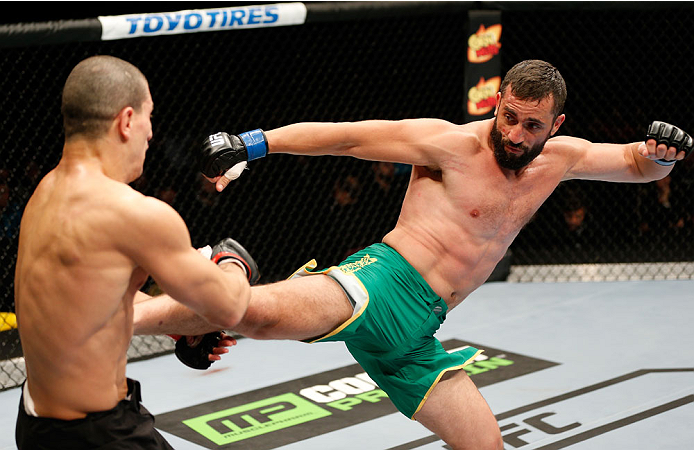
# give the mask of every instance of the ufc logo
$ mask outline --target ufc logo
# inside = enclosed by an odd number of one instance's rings
[[[223,145],[225,142],[222,131],[218,133],[209,136],[209,141],[212,146],[214,146]]]

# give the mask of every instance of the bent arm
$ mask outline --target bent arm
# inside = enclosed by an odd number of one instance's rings
[[[250,296],[250,285],[243,270],[234,264],[216,265],[192,247],[187,229],[181,217],[166,204],[155,199],[147,198],[131,218],[133,233],[124,239],[127,251],[140,266],[149,273],[163,291],[204,319],[215,329],[223,329],[232,327],[240,321],[247,307]],[[142,297],[138,296],[138,306],[142,301]]]
[[[134,311],[134,327],[133,334],[138,335],[161,335],[165,334],[188,335],[200,335],[223,329],[212,324],[184,305],[176,301],[168,295],[164,294],[153,297],[141,292],[137,292],[135,300]]]

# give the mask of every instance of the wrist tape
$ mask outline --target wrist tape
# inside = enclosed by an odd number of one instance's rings
[[[242,133],[238,136],[243,140],[247,148],[248,162],[266,156],[268,149],[267,141],[264,132],[260,129],[254,130]]]

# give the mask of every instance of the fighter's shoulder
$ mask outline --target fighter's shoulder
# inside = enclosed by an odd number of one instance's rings
[[[114,208],[121,210],[123,213],[136,212],[140,210],[148,204],[148,197],[130,186],[123,183],[115,182],[107,189],[108,201]]]
[[[123,185],[118,190],[118,194],[114,203],[114,207],[119,213],[122,220],[130,224],[134,230],[148,228],[172,225],[176,226],[182,224],[183,220],[175,209],[167,203],[157,198],[145,195],[127,185]]]
[[[547,142],[543,151],[544,154],[553,154],[568,155],[570,154],[584,151],[591,145],[590,141],[580,138],[565,135],[561,135],[550,138]]]
[[[440,119],[420,119],[420,123],[425,125],[427,128],[428,139],[435,138],[447,139],[455,141],[465,140],[468,141],[481,141],[481,138],[484,133],[484,128],[482,123],[474,122],[463,124],[458,124]]]
[[[448,149],[452,154],[459,155],[463,152],[468,152],[473,154],[479,152],[484,146],[485,139],[488,137],[488,124],[484,121],[477,121],[464,124],[451,124],[447,127],[442,129],[439,137],[444,147]]]
[[[546,143],[555,146],[559,148],[564,147],[583,147],[587,145],[590,145],[590,141],[585,139],[572,136],[564,135],[559,135],[551,138]]]

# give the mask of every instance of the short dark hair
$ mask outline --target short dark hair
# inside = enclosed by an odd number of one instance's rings
[[[110,123],[122,109],[129,105],[139,112],[148,95],[148,84],[146,78],[139,69],[130,63],[116,57],[101,55],[87,58],[75,66],[69,75],[63,88],[61,110],[63,118],[66,139],[78,134],[85,135],[91,137],[97,137],[106,132]]]
[[[512,67],[507,73],[500,87],[501,96],[503,97],[507,88],[510,84],[512,94],[522,100],[531,100],[540,101],[551,96],[554,102],[553,112],[556,119],[563,111],[567,95],[566,84],[558,69],[545,61],[537,60],[525,60]]]

